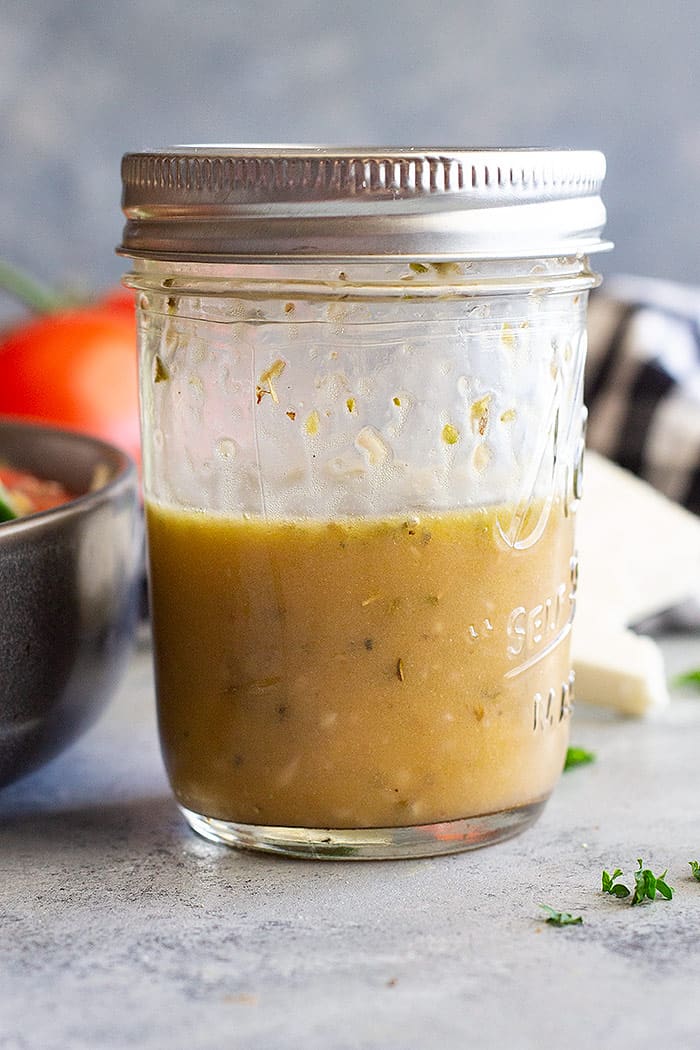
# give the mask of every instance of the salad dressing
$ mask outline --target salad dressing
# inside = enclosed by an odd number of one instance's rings
[[[162,748],[175,793],[183,806],[206,816],[239,823],[323,828],[395,827],[453,820],[527,805],[547,798],[561,771],[566,753],[571,697],[568,635],[574,600],[573,520],[557,502],[546,512],[534,506],[521,521],[511,507],[451,511],[403,518],[269,521],[170,508],[153,502],[147,506],[156,666]],[[517,530],[535,537],[531,542],[512,542]]]

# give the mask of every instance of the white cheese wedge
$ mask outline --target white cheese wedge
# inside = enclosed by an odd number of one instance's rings
[[[610,708],[627,715],[643,715],[666,705],[669,700],[664,661],[661,651],[652,639],[612,625],[602,631],[598,624],[591,632],[589,624],[577,624],[573,639],[576,697],[580,700]]]
[[[627,714],[641,715],[668,702],[669,697],[662,654],[652,639],[634,635],[626,627],[700,593],[700,519],[657,492],[645,482],[593,452],[586,453],[585,495],[578,512],[577,539],[580,561],[580,583],[573,634],[573,655],[578,699],[616,709]]]

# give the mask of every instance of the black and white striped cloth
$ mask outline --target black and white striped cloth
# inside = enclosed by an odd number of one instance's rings
[[[589,414],[587,445],[612,459],[695,513],[700,515],[700,289],[647,278],[617,277],[608,279],[603,288],[592,295],[589,310],[589,344],[585,391]]]

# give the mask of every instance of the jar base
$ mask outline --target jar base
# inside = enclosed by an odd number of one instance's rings
[[[518,834],[536,821],[545,805],[546,798],[537,802],[500,812],[439,823],[407,827],[346,829],[264,826],[244,824],[207,817],[180,806],[181,811],[192,829],[209,841],[226,846],[273,853],[293,858],[328,860],[380,860],[418,858],[461,852],[497,843]]]

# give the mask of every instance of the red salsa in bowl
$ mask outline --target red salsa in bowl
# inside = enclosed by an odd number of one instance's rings
[[[19,470],[0,462],[0,523],[56,507],[73,499],[74,495],[57,481],[43,479],[25,471]]]

